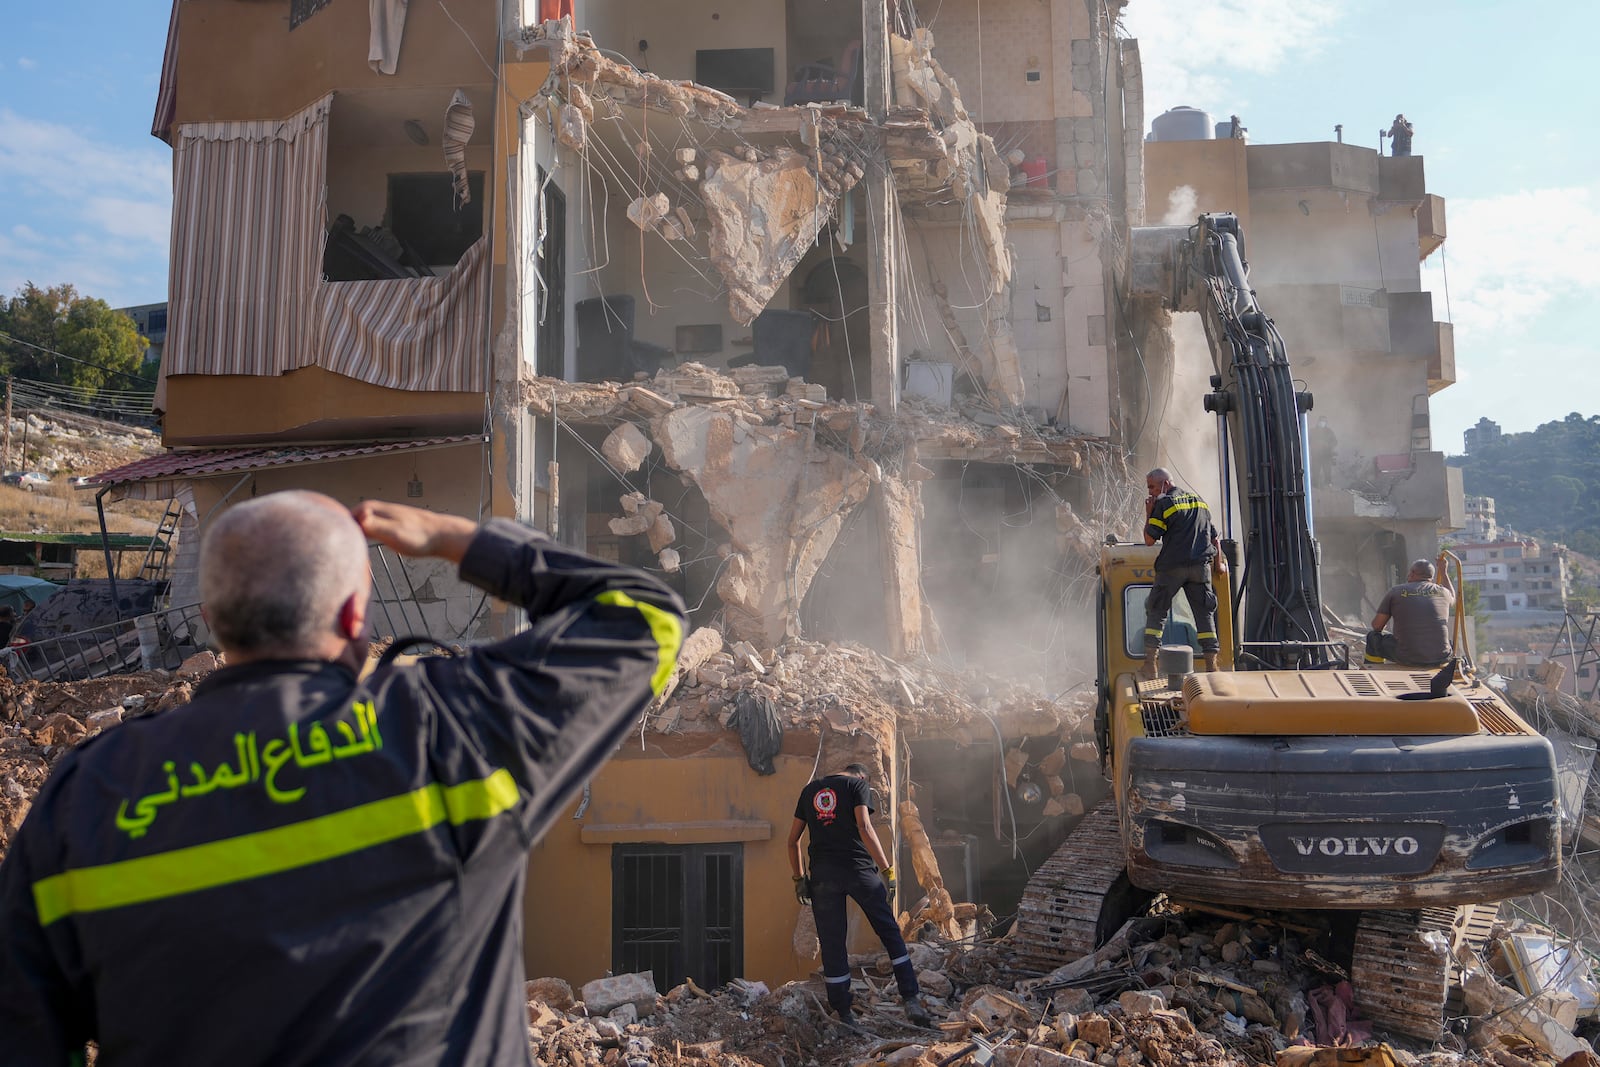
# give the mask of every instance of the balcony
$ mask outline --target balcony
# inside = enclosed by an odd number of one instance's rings
[[[1445,199],[1435,194],[1425,194],[1422,198],[1417,211],[1417,217],[1420,259],[1425,260],[1444,243],[1447,237]]]
[[[1459,468],[1447,466],[1443,452],[1426,451],[1413,453],[1411,475],[1396,483],[1391,494],[1397,519],[1435,521],[1440,529],[1458,529],[1465,525],[1465,511],[1462,473]]]
[[[1427,377],[1430,394],[1435,393],[1457,381],[1452,324],[1434,321],[1433,315],[1432,294],[1427,292],[1388,293],[1390,338],[1390,351],[1397,356],[1422,358],[1427,361]]]

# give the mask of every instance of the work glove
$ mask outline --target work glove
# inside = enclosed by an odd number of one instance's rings
[[[895,872],[892,865],[880,868],[879,873],[883,880],[885,885],[886,891],[889,897],[893,898],[896,887]]]
[[[797,901],[804,906],[810,906],[812,902],[811,885],[808,877],[801,875],[793,876],[794,890]]]

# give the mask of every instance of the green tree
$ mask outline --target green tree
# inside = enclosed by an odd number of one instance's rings
[[[1461,600],[1464,614],[1472,620],[1475,646],[1482,652],[1487,646],[1488,640],[1487,625],[1490,617],[1488,612],[1482,605],[1479,584],[1467,581],[1461,591]]]
[[[1600,549],[1600,478],[1600,418],[1574,412],[1559,420],[1547,422],[1528,432],[1506,434],[1450,462],[1462,466],[1465,492],[1493,497],[1500,526],[1547,541],[1563,542],[1589,555]]]
[[[0,370],[25,378],[92,391],[103,388],[134,389],[147,345],[131,318],[112,309],[104,300],[82,296],[69,283],[42,289],[29,281],[15,296],[0,302],[0,334]]]

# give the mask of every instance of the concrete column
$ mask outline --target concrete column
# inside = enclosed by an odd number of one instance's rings
[[[859,187],[859,195],[865,197],[867,207],[869,272],[870,379],[871,399],[880,409],[891,413],[897,410],[899,397],[898,328],[896,295],[898,246],[893,222],[897,214],[892,170],[881,155],[870,162],[867,174]],[[891,63],[888,45],[888,0],[863,0],[863,44],[864,106],[874,121],[883,121],[891,99]]]
[[[924,648],[923,616],[924,610],[920,580],[920,554],[917,534],[921,511],[921,482],[885,476],[875,488],[872,501],[877,513],[885,594],[885,618],[891,656],[902,659],[920,654]]]
[[[888,0],[863,0],[863,45],[862,50],[864,107],[875,122],[882,122],[891,100],[891,59],[888,44],[890,28],[888,20]]]

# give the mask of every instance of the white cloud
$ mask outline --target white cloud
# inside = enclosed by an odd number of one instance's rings
[[[17,61],[18,65],[21,69],[28,70],[36,69],[38,65],[37,61],[27,57],[20,57]]]
[[[142,199],[170,198],[170,150],[154,146],[133,151],[96,142],[65,125],[27,118],[7,108],[0,108],[0,180],[63,196],[88,191],[104,190]]]
[[[98,223],[111,235],[152,244],[161,248],[169,247],[170,219],[170,202],[139,201],[116,197],[94,197],[85,204],[84,214],[87,219]]]
[[[1592,252],[1600,243],[1600,184],[1529,190],[1485,198],[1447,200],[1448,240],[1424,265],[1422,285],[1435,294],[1435,314],[1442,319],[1448,311],[1455,324],[1458,383],[1433,399],[1436,446],[1459,452],[1462,430],[1486,414],[1509,432],[1525,431],[1577,408],[1593,413],[1593,397],[1581,389],[1564,393],[1544,387],[1549,382],[1581,383],[1591,376],[1598,349],[1579,325],[1591,315],[1592,293],[1600,287],[1600,266]]]
[[[1593,252],[1600,244],[1600,185],[1530,190],[1481,199],[1448,199],[1446,213],[1448,236],[1442,255],[1435,255],[1425,266],[1425,286],[1442,294],[1448,272],[1450,307],[1460,333],[1494,333],[1526,326],[1560,298],[1590,293],[1600,287],[1600,261]]]
[[[1240,111],[1246,102],[1233,95],[1230,78],[1234,73],[1269,74],[1282,69],[1296,58],[1313,54],[1327,41],[1329,29],[1343,17],[1344,0],[1131,0],[1122,19],[1127,33],[1139,40],[1144,79],[1146,117],[1152,117],[1173,106],[1189,105],[1209,110],[1221,117]]]
[[[70,127],[32,118],[0,107],[0,202],[5,222],[0,234],[0,294],[8,295],[29,280],[45,286],[69,281],[82,292],[121,305],[159,300],[165,292],[170,210],[170,150],[151,141],[149,147],[103,144]]]

